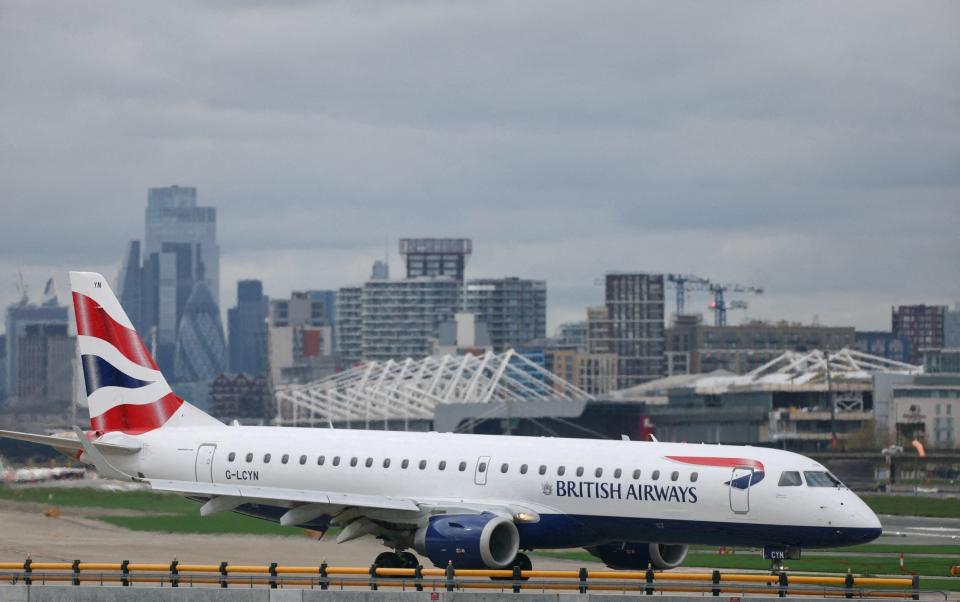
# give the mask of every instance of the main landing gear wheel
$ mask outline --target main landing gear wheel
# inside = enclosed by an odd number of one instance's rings
[[[393,552],[383,552],[377,556],[374,562],[375,565],[380,568],[405,568],[403,561],[401,556]]]
[[[530,571],[533,567],[529,556],[523,553],[517,553],[512,564],[507,570],[511,570],[515,567],[519,567],[521,571]],[[492,580],[507,581],[512,581],[513,577],[491,577]],[[520,577],[524,581],[529,580],[529,577]]]
[[[407,552],[402,552],[398,554],[398,557],[401,562],[401,568],[415,569],[420,563],[418,558],[413,553]]]

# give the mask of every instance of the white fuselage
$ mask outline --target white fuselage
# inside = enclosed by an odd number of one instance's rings
[[[520,528],[525,548],[582,546],[616,540],[686,543],[813,546],[847,545],[876,538],[881,528],[875,514],[852,492],[843,486],[812,486],[812,477],[793,487],[778,483],[784,471],[826,473],[824,466],[799,454],[764,448],[697,444],[269,427],[179,428],[162,428],[139,436],[143,446],[138,454],[111,458],[118,468],[153,479],[424,499],[440,502],[486,502],[518,505],[539,512],[540,522]],[[739,489],[730,484],[738,479],[750,485]],[[249,512],[269,519],[276,515],[259,511]]]

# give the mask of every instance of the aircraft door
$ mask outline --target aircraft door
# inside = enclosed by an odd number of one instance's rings
[[[487,474],[490,468],[490,456],[480,456],[478,459],[475,471],[475,484],[480,485],[485,485],[487,481]]]
[[[729,487],[729,493],[730,507],[733,512],[739,514],[748,514],[750,506],[749,500],[750,492],[750,486],[753,479],[754,468],[749,467],[735,467],[732,472]]]
[[[213,482],[213,458],[216,448],[216,444],[204,444],[199,446],[196,459],[195,470],[196,482]]]

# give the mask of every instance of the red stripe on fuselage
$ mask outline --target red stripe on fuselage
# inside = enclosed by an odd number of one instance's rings
[[[116,322],[96,301],[78,292],[73,292],[73,300],[76,318],[78,334],[97,338],[107,341],[115,347],[127,358],[139,365],[150,369],[157,370],[157,365],[138,334]]]
[[[667,459],[688,464],[705,466],[724,467],[734,468],[735,467],[749,467],[761,471],[765,470],[762,462],[756,460],[743,458],[706,457],[694,456],[666,456]]]
[[[182,406],[183,400],[173,393],[169,393],[157,401],[146,404],[121,404],[113,407],[98,416],[91,418],[91,427],[94,431],[101,432],[119,431],[130,434],[138,434],[160,428]]]

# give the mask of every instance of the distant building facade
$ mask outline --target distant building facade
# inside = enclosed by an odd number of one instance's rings
[[[573,349],[585,351],[587,347],[587,321],[578,321],[576,322],[569,322],[561,324],[557,329],[554,339],[555,347],[560,348]]]
[[[263,286],[261,280],[242,280],[237,283],[237,305],[228,311],[229,355],[229,366],[231,371],[256,376],[264,375],[266,368],[266,324],[269,308],[269,299],[263,293]]]
[[[592,395],[602,395],[616,390],[618,361],[617,355],[612,353],[591,353],[569,349],[556,349],[550,351],[552,372],[569,383]]]
[[[461,283],[449,277],[421,277],[395,281],[369,281],[359,288],[359,297],[349,289],[342,289],[338,310],[338,320],[347,319],[351,324],[351,329],[341,322],[341,354],[345,363],[350,365],[363,361],[401,360],[408,357],[419,358],[431,355],[439,335],[440,323],[452,321],[460,308]]]
[[[781,322],[777,323],[755,322],[733,326],[721,326],[707,325],[695,320],[678,320],[673,327],[667,329],[668,354],[673,363],[673,374],[689,373],[693,374],[724,370],[740,374],[744,374],[762,366],[787,351],[806,351],[816,349],[831,351],[854,347],[856,341],[854,327],[832,327]],[[688,362],[685,373],[679,369],[685,357]]]
[[[901,445],[908,444],[915,437],[931,448],[954,449],[960,446],[960,349],[928,349],[924,354],[925,374],[914,376],[910,382],[893,384],[893,410],[895,434]]]
[[[960,348],[960,302],[956,302],[953,310],[947,310],[945,314],[945,332],[944,347],[954,349]]]
[[[406,263],[406,278],[447,276],[461,282],[464,280],[466,260],[472,252],[472,240],[463,238],[405,238],[399,240],[399,251]]]
[[[542,280],[530,280],[513,277],[495,279],[472,279],[467,282],[464,291],[463,309],[476,315],[478,320],[486,324],[493,350],[498,353],[511,348],[519,347],[534,340],[543,339],[546,335],[546,316],[547,294],[546,282]]]
[[[942,305],[902,305],[892,308],[892,331],[894,335],[906,338],[910,341],[911,352],[910,363],[918,364],[922,363],[924,350],[944,347],[945,341],[945,323],[947,307]]]
[[[267,385],[266,379],[263,375],[254,377],[243,373],[238,374],[220,374],[210,383],[211,411],[214,416],[226,422],[236,420],[246,423],[267,423],[276,414],[272,396]]]
[[[289,299],[274,299],[270,301],[267,338],[267,352],[271,378],[274,385],[292,382],[301,382],[325,376],[336,370],[337,364],[334,355],[334,322],[331,318],[335,311],[335,294],[331,291],[294,291]]]
[[[7,398],[16,398],[20,401],[72,401],[75,357],[75,337],[71,336],[68,329],[68,307],[60,306],[55,296],[40,305],[31,303],[24,297],[20,302],[7,308],[5,327],[6,359],[5,382]]]
[[[389,280],[389,266],[387,262],[382,260],[377,260],[373,263],[370,280]]]
[[[615,353],[618,359],[617,389],[627,388],[664,376],[665,343],[664,322],[664,279],[663,274],[630,273],[626,274],[607,274],[605,278],[605,304],[603,308],[588,308],[588,345],[590,353]]]
[[[910,338],[895,335],[891,332],[877,331],[857,331],[855,335],[855,347],[860,351],[893,360],[908,363],[913,359]]]

